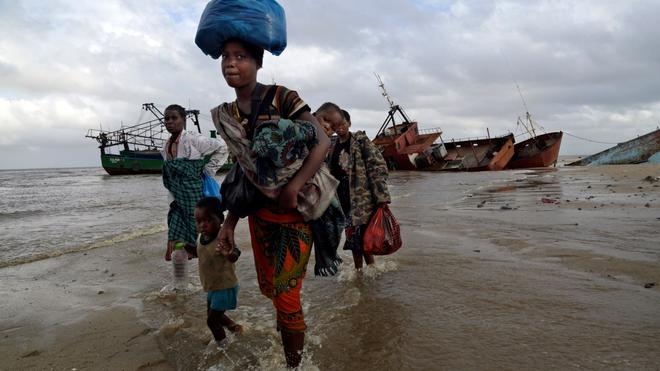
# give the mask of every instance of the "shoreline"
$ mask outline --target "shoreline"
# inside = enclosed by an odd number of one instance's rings
[[[660,319],[656,319],[660,296],[660,251],[655,242],[660,221],[660,182],[643,179],[660,176],[659,165],[628,165],[519,171],[480,175],[496,179],[486,182],[472,176],[463,196],[454,200],[426,200],[422,196],[396,191],[392,208],[402,227],[405,247],[391,257],[377,258],[378,266],[359,276],[354,273],[350,256],[343,251],[342,273],[336,278],[306,278],[302,302],[311,318],[305,369],[349,369],[355,365],[341,362],[348,332],[361,341],[366,369],[398,365],[406,369],[437,364],[441,368],[526,367],[543,367],[558,361],[551,354],[562,355],[566,368],[607,369],[653,369],[660,357],[654,354],[652,340],[660,341]],[[195,370],[223,364],[229,369],[279,369],[283,359],[270,303],[257,292],[246,223],[242,220],[236,230],[237,243],[242,247],[239,308],[231,315],[246,325],[246,335],[232,338],[226,354],[209,354],[203,350],[211,338],[205,323],[204,303],[194,269],[190,269],[191,289],[178,296],[161,290],[170,280],[170,265],[163,260],[165,233],[161,232],[92,249],[0,269],[3,284],[0,295],[9,299],[1,304],[0,351],[6,369],[88,369]],[[420,289],[447,302],[437,314],[425,305],[418,309],[398,297],[383,295],[398,287],[406,295]],[[505,348],[481,354],[470,351],[503,337],[514,349],[525,343],[532,348],[511,353]],[[408,179],[434,181],[434,174],[393,174],[399,190],[408,186]],[[584,356],[570,353],[561,340],[562,331],[574,337],[576,350],[584,349]],[[432,331],[434,337],[426,340],[442,345],[442,355],[416,338],[425,331]],[[597,355],[596,349],[606,349],[619,341],[627,353]],[[418,346],[415,360],[401,352],[405,346]],[[411,313],[437,319],[438,323],[419,322]],[[544,343],[540,333],[556,334],[560,338]],[[377,347],[371,339],[391,339],[393,343]],[[318,316],[328,307],[334,314],[326,320]],[[418,201],[429,209],[420,220]],[[601,338],[619,332],[624,341]],[[332,300],[333,294],[342,297],[342,304]],[[488,311],[478,311],[485,302]],[[415,285],[406,281],[417,276]],[[469,327],[458,326],[467,319]],[[380,317],[368,317],[376,310]],[[430,263],[434,255],[440,263]],[[520,322],[524,327],[508,327]],[[549,354],[538,352],[544,346]],[[588,335],[596,341],[590,346]]]
[[[161,241],[167,236],[162,232],[93,249],[60,255],[56,257],[0,269],[3,285],[0,294],[9,299],[2,304],[2,328],[0,332],[0,356],[6,369],[38,370],[51,369],[109,369],[174,370],[167,363],[154,336],[155,330],[144,322],[142,296],[147,292],[158,289],[168,272],[158,259],[162,260]]]
[[[131,232],[112,235],[94,242],[60,250],[56,250],[48,253],[41,253],[28,256],[19,257],[11,260],[4,261],[0,261],[0,269],[8,267],[18,266],[65,255],[88,251],[100,248],[116,245],[122,242],[131,241],[156,234],[161,234],[167,231],[167,225],[154,224]]]

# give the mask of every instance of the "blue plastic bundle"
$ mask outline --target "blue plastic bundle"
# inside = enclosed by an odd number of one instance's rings
[[[284,10],[275,0],[212,0],[207,5],[201,17],[196,35],[195,42],[202,51],[216,60],[221,56],[221,48],[225,41],[231,38],[237,38],[261,47],[277,56],[286,48],[286,22]]]
[[[215,179],[204,171],[202,174],[202,192],[205,197],[216,197],[221,200],[222,199],[220,191],[220,186]]]

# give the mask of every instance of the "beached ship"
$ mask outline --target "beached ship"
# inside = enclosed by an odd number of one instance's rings
[[[105,131],[97,129],[89,129],[85,136],[94,139],[100,144],[101,165],[109,175],[157,174],[162,172],[163,160],[160,150],[165,143],[169,135],[164,126],[164,114],[152,103],[144,103],[142,107],[140,118],[137,124],[112,131]],[[199,110],[186,110],[186,118],[193,123],[199,133],[201,133],[198,117]],[[149,112],[156,118],[142,122],[144,112]],[[211,131],[211,137],[216,137],[215,131]]]
[[[423,132],[419,131],[417,122],[411,121],[401,107],[395,104],[387,92],[380,76],[375,74],[382,92],[383,97],[387,100],[390,108],[387,116],[372,142],[380,149],[390,171],[391,170],[417,170],[416,158],[422,153],[428,153],[428,151],[441,136],[442,132],[439,128],[427,130]],[[396,115],[399,115],[402,120],[397,124]]]
[[[660,152],[660,129],[657,130],[631,140],[622,143],[603,151],[574,162],[567,164],[567,166],[600,165],[621,164],[633,164],[647,162],[653,156]]]
[[[426,157],[429,150],[440,137],[442,133],[440,129],[432,129],[422,133],[418,128],[418,124],[409,120],[404,111],[397,105],[392,105],[386,120],[373,141],[380,149],[389,169],[408,170],[419,170],[417,157]],[[403,121],[397,125],[394,116],[398,113],[403,117]],[[440,149],[439,157],[446,153]]]
[[[514,153],[514,138],[512,134],[499,137],[491,137],[444,142],[442,138],[442,131],[438,128],[423,130],[419,130],[418,123],[410,120],[401,107],[393,102],[386,90],[380,77],[376,75],[381,87],[382,94],[388,102],[390,107],[388,114],[373,141],[380,149],[389,169],[394,170],[457,171],[474,171],[501,170],[505,168]],[[396,119],[397,115],[402,119],[398,124]]]
[[[512,133],[505,136],[445,141],[442,145],[446,154],[442,157],[435,155],[440,152],[436,149],[441,145],[437,143],[431,150],[431,155],[425,157],[427,164],[423,164],[421,159],[417,161],[421,165],[420,169],[431,171],[493,171],[505,169],[514,154],[514,137]]]
[[[514,145],[514,154],[507,166],[508,169],[516,169],[555,166],[557,161],[563,135],[563,132],[553,132],[537,135],[535,122],[533,121],[529,112],[526,112],[526,118],[524,122],[519,116],[517,124],[525,129],[531,138]]]

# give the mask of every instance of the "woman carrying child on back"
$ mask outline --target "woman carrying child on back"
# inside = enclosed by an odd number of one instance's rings
[[[213,335],[215,342],[219,344],[226,336],[223,327],[234,333],[240,333],[243,329],[241,325],[237,324],[228,317],[225,312],[236,308],[237,303],[238,285],[234,264],[238,259],[241,253],[235,246],[224,245],[218,246],[217,237],[224,219],[223,208],[220,200],[215,197],[205,197],[198,202],[195,209],[195,219],[199,235],[196,247],[196,253],[199,259],[199,274],[202,287],[207,293],[207,324]]]
[[[299,211],[299,193],[308,180],[316,175],[324,160],[329,144],[329,140],[310,112],[309,106],[293,91],[281,86],[265,86],[257,83],[257,72],[262,66],[264,49],[239,39],[229,39],[222,46],[222,73],[227,83],[236,92],[236,101],[229,103],[224,103],[211,111],[214,124],[227,143],[230,151],[237,159],[237,166],[246,165],[254,168],[251,146],[256,128],[264,121],[283,119],[309,121],[314,144],[298,169],[292,169],[290,180],[279,187],[275,198],[266,198],[256,212],[252,212],[248,215],[251,239],[260,291],[271,300],[277,312],[277,327],[281,334],[287,366],[296,368],[301,360],[306,326],[300,299],[300,294],[312,244],[312,233],[310,225]],[[240,217],[230,210],[218,236],[220,247],[231,250],[235,247],[234,230]]]
[[[379,150],[367,136],[364,131],[349,132],[351,123],[349,114],[334,103],[326,102],[314,113],[322,124],[330,126],[338,136],[332,136],[332,144],[327,158],[332,175],[340,181],[337,192],[342,208],[347,220],[345,250],[352,250],[355,268],[359,270],[363,267],[363,258],[368,266],[374,263],[374,256],[364,252],[363,243],[363,236],[371,217],[380,205],[390,203],[391,199],[387,185],[388,171],[384,160]]]

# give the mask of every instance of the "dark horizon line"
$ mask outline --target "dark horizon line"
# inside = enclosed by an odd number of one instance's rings
[[[32,170],[47,170],[68,169],[90,169],[94,168],[103,169],[103,167],[101,166],[60,166],[56,167],[44,167],[22,168],[0,168],[0,171],[11,171]]]
[[[57,167],[45,167],[23,168],[0,168],[0,171],[11,171],[32,170],[46,170],[69,169],[93,169],[91,168],[103,169],[103,166],[59,166]],[[591,156],[588,154],[583,154],[579,155],[575,154],[568,154],[566,155],[559,155],[559,157],[582,157]]]

